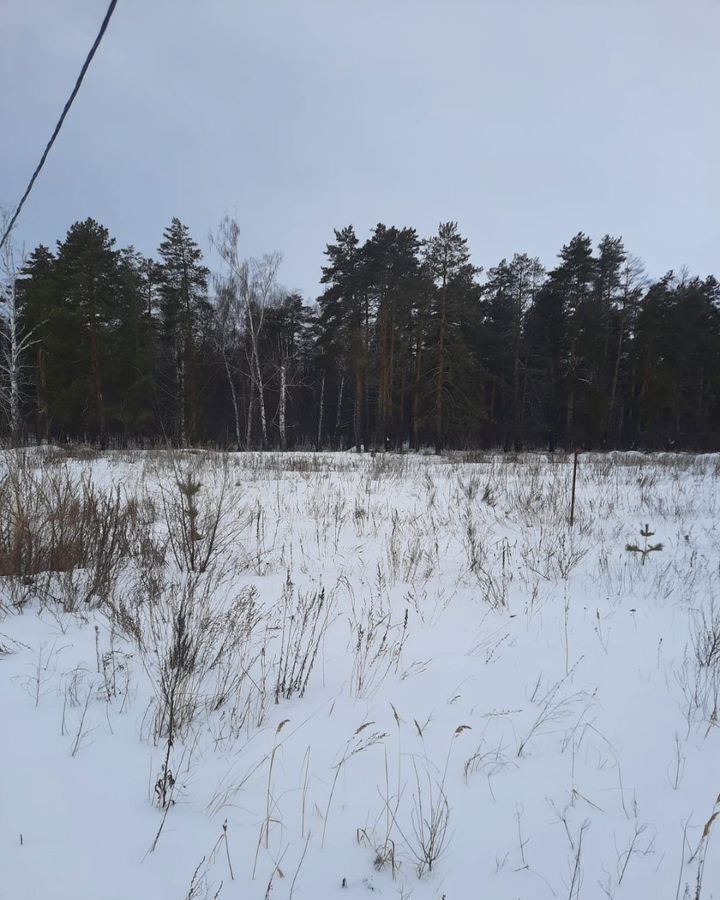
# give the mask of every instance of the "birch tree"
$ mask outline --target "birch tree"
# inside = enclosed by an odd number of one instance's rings
[[[313,367],[314,317],[309,308],[304,305],[302,297],[299,293],[294,292],[283,296],[267,310],[265,324],[267,336],[263,345],[268,347],[273,369],[276,371],[278,391],[277,419],[280,447],[284,451],[288,446],[288,409],[294,389],[309,386],[306,375]]]
[[[257,401],[260,417],[262,448],[268,447],[268,424],[263,376],[260,355],[260,340],[267,308],[275,301],[277,293],[277,272],[281,259],[280,253],[271,253],[259,258],[242,259],[240,255],[239,244],[240,230],[236,221],[226,215],[212,241],[227,268],[224,277],[225,300],[229,309],[226,322],[227,327],[236,327],[241,322],[248,342],[248,359],[250,375],[250,398],[246,434],[246,444],[250,443],[254,402]]]
[[[236,450],[240,450],[242,445],[241,434],[241,421],[237,382],[237,361],[240,335],[242,330],[239,318],[239,305],[236,301],[236,294],[231,283],[221,276],[215,278],[216,288],[215,321],[215,340],[229,389],[232,403],[235,446]]]
[[[0,273],[2,277],[2,284],[0,290],[0,299],[4,321],[0,327],[0,335],[2,339],[2,353],[0,357],[0,399],[8,421],[11,441],[14,446],[19,443],[22,429],[21,408],[22,375],[24,367],[23,361],[26,353],[34,343],[32,331],[23,329],[20,323],[18,304],[18,276],[24,265],[24,252],[17,248],[11,232],[3,246],[0,261]],[[4,232],[9,216],[5,212],[0,218],[0,229]]]

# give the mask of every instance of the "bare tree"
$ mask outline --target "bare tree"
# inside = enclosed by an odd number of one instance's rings
[[[276,291],[276,275],[280,262],[280,253],[273,253],[258,259],[250,259],[245,265],[245,278],[241,285],[245,315],[251,348],[251,369],[258,399],[262,433],[262,446],[266,447],[268,443],[267,422],[263,383],[258,348],[266,308],[273,301]]]
[[[215,314],[216,328],[215,332],[216,342],[222,361],[229,387],[233,409],[235,441],[237,451],[242,447],[241,434],[240,411],[236,381],[236,372],[237,366],[235,362],[238,339],[242,330],[241,323],[238,318],[239,306],[236,300],[236,293],[226,279],[219,276],[216,280],[216,299]]]
[[[287,450],[286,419],[287,378],[287,364],[283,361],[280,366],[280,391],[278,411],[279,422],[280,445],[282,450]]]
[[[281,259],[280,253],[267,254],[260,258],[241,259],[239,252],[239,227],[236,221],[226,215],[216,234],[212,236],[212,241],[228,270],[224,278],[225,301],[233,311],[226,318],[226,326],[243,329],[249,341],[250,399],[246,435],[249,444],[253,406],[253,397],[257,398],[261,421],[262,446],[266,447],[268,443],[268,430],[264,387],[259,350],[259,344],[266,308],[276,300],[277,288],[276,276]],[[239,412],[236,416],[236,437],[239,432]]]
[[[273,316],[267,321],[267,326],[275,336],[271,353],[274,360],[273,368],[277,370],[278,390],[277,422],[281,449],[286,450],[288,446],[287,429],[287,408],[292,388],[307,387],[306,373],[308,326],[309,322],[304,309],[301,295],[295,291],[280,298],[272,310]]]
[[[0,325],[0,338],[2,342],[2,351],[0,355],[0,402],[5,411],[9,423],[11,440],[14,445],[19,443],[21,432],[21,401],[23,358],[27,350],[35,343],[32,331],[26,331],[22,328],[19,317],[17,289],[18,273],[25,263],[24,251],[18,250],[11,232],[2,249],[0,260],[0,273],[2,277],[0,288],[0,304],[2,304],[5,322]],[[3,212],[0,216],[0,231],[6,228],[9,214]]]
[[[294,357],[295,348],[292,342],[281,336],[278,342],[278,348],[277,352],[278,360],[276,364],[278,374],[279,386],[278,406],[277,413],[280,448],[285,451],[288,445],[287,438],[287,406],[289,389],[301,385],[303,380],[296,380],[296,361]]]

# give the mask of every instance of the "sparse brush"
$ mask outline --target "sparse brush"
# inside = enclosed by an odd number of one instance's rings
[[[65,466],[43,466],[36,470],[19,464],[11,458],[0,481],[0,576],[10,576],[22,585],[19,603],[36,596],[45,603],[59,603],[67,613],[82,610],[89,601],[103,602],[116,578],[120,563],[137,552],[137,542],[145,540],[149,526],[138,500],[127,501],[118,488],[106,494],[98,490],[89,476],[78,478]]]
[[[136,592],[136,605],[127,615],[131,623],[131,635],[137,639],[143,665],[149,673],[156,694],[152,732],[154,739],[171,742],[184,736],[201,709],[210,714],[226,711],[228,723],[221,728],[224,738],[236,736],[250,717],[254,725],[262,723],[266,699],[261,661],[263,643],[260,639],[260,626],[264,618],[257,605],[255,588],[245,588],[227,605],[217,599],[221,582],[207,574],[186,576],[182,580],[160,584],[152,602],[143,602],[142,594]]]
[[[676,679],[684,695],[688,730],[699,716],[707,725],[706,736],[720,719],[720,611],[712,597],[708,604],[693,613],[690,620],[691,652],[686,652],[682,665],[676,672]]]
[[[223,883],[222,881],[216,886],[210,883],[209,877],[210,863],[204,855],[193,872],[188,889],[182,900],[217,900],[221,895],[223,888]]]
[[[696,863],[694,884],[692,888],[686,884],[683,900],[704,900],[705,896],[703,890],[706,859],[708,847],[715,823],[720,817],[720,794],[714,803],[712,811],[704,826],[699,842],[695,850],[688,859],[689,864]]]
[[[453,732],[442,772],[438,778],[432,774],[431,766],[426,753],[423,761],[424,771],[424,779],[420,777],[417,760],[413,758],[413,768],[415,776],[416,791],[413,796],[413,807],[411,815],[412,827],[416,843],[409,846],[418,864],[418,874],[421,878],[425,871],[431,872],[444,855],[450,838],[448,831],[450,818],[450,809],[445,787],[452,749],[456,739],[465,732],[472,730],[470,725],[460,724]]]
[[[472,755],[466,759],[463,769],[464,778],[467,782],[471,774],[480,773],[485,775],[491,796],[495,799],[492,780],[493,776],[508,768],[512,768],[517,765],[506,754],[504,746],[501,741],[494,747],[485,750],[485,743],[483,739]]]
[[[173,462],[173,488],[163,487],[161,493],[163,510],[170,547],[175,560],[180,569],[187,572],[204,573],[211,567],[216,568],[225,551],[237,538],[237,511],[233,520],[227,515],[226,498],[229,482],[227,468],[223,466],[219,478],[212,472],[212,490],[206,489],[200,479],[197,466]]]
[[[410,829],[403,829],[398,820],[397,809],[393,814],[393,822],[417,868],[418,877],[422,877],[425,873],[431,873],[445,854],[450,838],[449,828],[450,818],[450,808],[444,784],[444,776],[436,777],[427,759],[420,761],[413,757],[413,766],[415,789],[412,794],[410,813]]]
[[[275,702],[279,704],[280,698],[289,699],[295,695],[302,697],[306,690],[322,640],[331,622],[334,608],[334,595],[327,595],[323,587],[318,591],[295,594],[295,589],[288,573],[280,603],[278,607],[280,638],[280,648],[276,663]]]
[[[387,735],[383,732],[370,732],[366,731],[375,723],[368,721],[359,726],[346,743],[339,761],[333,766],[334,774],[325,812],[321,840],[321,847],[324,846],[326,831],[332,802],[339,775],[349,760],[359,754],[364,752],[384,740]]]
[[[390,608],[383,605],[382,593],[376,592],[358,613],[353,604],[353,613],[350,623],[353,658],[353,666],[351,676],[351,691],[356,698],[373,696],[391,671],[397,672],[408,631],[409,613],[406,607],[402,621],[392,623]]]
[[[272,816],[272,810],[274,802],[272,795],[272,777],[277,749],[277,738],[285,726],[289,723],[289,719],[284,719],[278,725],[275,730],[275,734],[272,751],[269,762],[268,776],[266,796],[265,840],[265,846],[268,847],[270,825]]]
[[[720,607],[716,607],[714,600],[712,597],[707,607],[699,610],[692,618],[691,635],[696,662],[701,668],[711,670],[716,669],[720,671]]]
[[[537,714],[523,738],[519,741],[516,755],[519,759],[523,755],[531,741],[553,728],[558,726],[570,713],[578,701],[582,700],[586,696],[581,692],[577,692],[567,695],[562,694],[562,689],[572,676],[582,659],[582,657],[568,671],[566,675],[556,681],[539,699],[539,709]],[[539,680],[533,695],[539,694]]]
[[[484,554],[482,545],[479,538],[478,528],[475,519],[472,503],[469,497],[465,504],[462,515],[463,543],[465,550],[468,568],[474,575],[481,567]]]

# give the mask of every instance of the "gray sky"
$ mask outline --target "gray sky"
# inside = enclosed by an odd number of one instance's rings
[[[643,257],[652,276],[687,264],[694,273],[720,272],[720,0],[119,0],[115,16],[18,225],[18,236],[28,247],[57,240],[75,220],[91,215],[107,226],[121,244],[153,254],[172,215],[182,218],[201,245],[226,211],[239,219],[246,256],[277,249],[283,253],[282,282],[315,295],[325,248],[334,228],[353,223],[362,237],[378,221],[432,233],[440,220],[456,219],[471,245],[475,263],[488,267],[516,251],[527,251],[551,265],[560,246],[581,229],[597,240],[606,232],[624,237],[627,248]],[[104,15],[107,0],[0,0],[0,206],[14,206],[30,176]]]

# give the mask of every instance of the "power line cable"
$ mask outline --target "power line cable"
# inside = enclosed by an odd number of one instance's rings
[[[71,94],[64,107],[49,141],[22,197],[0,241],[0,250],[3,247],[27,199],[53,145],[83,81],[84,77],[104,35],[117,4],[117,0],[111,0],[97,36],[86,58]]]

